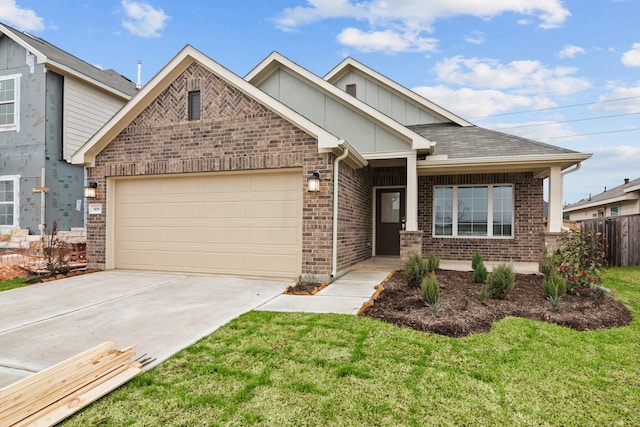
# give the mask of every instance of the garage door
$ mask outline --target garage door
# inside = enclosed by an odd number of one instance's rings
[[[302,177],[299,173],[278,173],[213,175],[131,179],[115,181],[114,264],[116,268],[278,277],[296,278],[301,268],[302,214]]]

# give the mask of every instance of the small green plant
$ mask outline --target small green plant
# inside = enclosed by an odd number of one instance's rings
[[[439,269],[440,265],[440,258],[433,252],[431,252],[428,257],[426,261],[427,263],[427,268],[428,272],[433,272]]]
[[[505,299],[511,289],[513,288],[515,280],[515,272],[512,265],[508,264],[500,264],[493,269],[493,270],[487,277],[486,283],[483,291],[486,293],[486,297],[494,299]]]
[[[543,289],[545,296],[549,301],[553,309],[557,309],[559,306],[562,298],[566,292],[566,280],[555,272],[551,271],[548,275],[544,277],[542,284]]]
[[[483,261],[480,261],[476,266],[474,270],[474,283],[478,283],[483,284],[485,283],[488,275],[488,272],[486,267]]]
[[[545,256],[539,261],[538,266],[538,271],[547,278],[552,274],[557,274],[558,272],[557,263],[555,257],[551,255],[545,254]]]
[[[607,266],[603,236],[592,231],[585,232],[572,232],[564,234],[562,243],[554,255],[557,265],[558,273],[566,279],[567,283],[567,288],[570,293],[579,294],[580,288],[589,287],[593,287],[602,283],[602,279],[599,272]]]
[[[475,271],[479,264],[483,264],[483,257],[482,253],[478,251],[474,253],[471,264],[472,270],[474,270]]]
[[[595,292],[594,306],[599,307],[602,303],[606,295],[611,292],[609,289],[600,285],[595,285],[593,288]]]
[[[420,254],[415,253],[406,260],[404,264],[403,273],[407,282],[408,286],[417,288],[421,286],[422,281],[425,276],[427,272],[427,263]]]
[[[440,308],[439,299],[440,295],[439,290],[439,284],[434,272],[433,272],[428,276],[423,279],[421,285],[421,298],[424,303],[429,307],[434,314],[438,312]]]

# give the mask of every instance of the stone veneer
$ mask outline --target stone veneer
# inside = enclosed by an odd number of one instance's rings
[[[497,174],[478,174],[447,176],[419,176],[418,218],[419,228],[424,231],[423,248],[424,255],[433,252],[442,259],[459,260],[471,260],[475,251],[480,251],[488,261],[538,262],[543,254],[543,180],[535,178],[531,173],[499,173]],[[433,237],[433,187],[441,185],[482,185],[485,184],[514,184],[514,238],[467,238]]]
[[[105,268],[105,235],[107,178],[113,177],[295,168],[300,170],[303,177],[303,213],[302,274],[330,275],[332,253],[333,181],[333,154],[319,154],[316,140],[281,117],[197,64],[192,64],[166,89],[96,157],[96,166],[88,169],[88,179],[99,183],[98,198],[91,202],[103,204],[103,214],[89,215],[87,227],[88,236],[87,255],[90,267]],[[364,200],[370,200],[370,189],[366,189],[368,174],[367,170],[353,170],[343,163],[341,167],[341,196],[340,211],[342,225],[340,233],[340,265],[343,269],[364,257],[366,242],[370,241],[370,224],[366,230],[364,224],[371,216]],[[191,121],[187,120],[187,93],[193,90],[201,90],[201,120]],[[321,184],[319,193],[306,192],[306,177],[316,171],[320,173]]]

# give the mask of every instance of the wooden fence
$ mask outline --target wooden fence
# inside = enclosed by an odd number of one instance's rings
[[[640,215],[634,215],[632,216],[626,216],[594,219],[581,222],[581,231],[593,231],[604,234],[606,247],[605,251],[609,266],[640,266]]]

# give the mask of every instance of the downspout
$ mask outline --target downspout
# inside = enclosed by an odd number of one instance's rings
[[[561,176],[563,177],[564,180],[564,176],[577,171],[581,168],[581,162],[578,162],[574,167],[561,172]],[[561,230],[567,231],[571,231],[572,230],[568,228],[563,225],[561,225]]]
[[[333,201],[333,230],[332,241],[333,245],[332,252],[332,269],[330,279],[331,280],[335,279],[337,272],[337,257],[338,235],[338,195],[339,187],[338,183],[339,177],[339,163],[348,156],[349,152],[348,148],[344,148],[343,153],[334,160],[333,193],[334,200]]]

